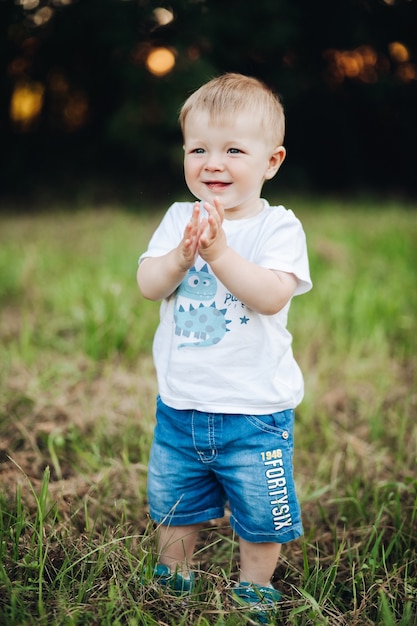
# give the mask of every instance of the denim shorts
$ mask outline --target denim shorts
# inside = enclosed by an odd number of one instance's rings
[[[148,479],[148,498],[151,518],[158,523],[175,526],[203,523],[224,516],[224,508],[227,503],[231,513],[230,522],[237,535],[250,542],[268,542],[287,543],[303,534],[300,509],[295,490],[293,476],[293,433],[294,411],[291,409],[268,415],[245,415],[208,413],[191,410],[178,410],[167,407],[158,396],[157,403],[156,424],[150,457]]]

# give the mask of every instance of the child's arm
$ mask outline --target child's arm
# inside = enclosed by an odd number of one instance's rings
[[[152,300],[160,300],[171,295],[183,279],[190,267],[194,264],[198,245],[199,223],[200,210],[197,202],[193,210],[192,216],[184,231],[183,239],[178,246],[163,256],[157,257],[147,257],[141,262],[137,272],[137,282],[142,295],[146,298]]]
[[[294,293],[297,286],[297,278],[292,274],[262,267],[242,257],[227,245],[226,237],[222,225],[224,217],[224,211],[216,198],[213,206],[206,202],[204,206],[208,213],[208,218],[204,221],[204,227],[200,235],[198,249],[200,255],[210,266],[214,273],[233,295],[250,308],[262,314],[271,315],[281,310],[287,303]]]

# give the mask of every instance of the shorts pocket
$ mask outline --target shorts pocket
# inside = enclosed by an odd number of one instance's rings
[[[292,439],[293,435],[294,413],[294,409],[287,409],[287,410],[265,415],[244,415],[243,417],[256,428],[261,431],[275,434],[285,440]]]

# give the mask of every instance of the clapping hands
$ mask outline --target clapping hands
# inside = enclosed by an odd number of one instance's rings
[[[204,202],[203,206],[207,213],[207,216],[201,217],[201,211],[200,202],[195,202],[191,218],[185,229],[183,239],[180,245],[182,256],[184,260],[184,265],[188,267],[192,266],[198,253],[209,264],[217,260],[227,248],[227,243],[225,234],[222,226],[224,218],[224,210],[219,200],[215,198],[212,204],[208,202]]]

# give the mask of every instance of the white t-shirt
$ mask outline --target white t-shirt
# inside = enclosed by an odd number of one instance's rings
[[[261,415],[296,407],[302,400],[304,390],[302,374],[292,354],[292,337],[286,327],[290,302],[275,315],[262,315],[250,309],[225,288],[202,258],[198,257],[194,266],[174,293],[160,304],[160,322],[153,342],[153,356],[157,374],[159,393],[163,402],[175,409],[189,409],[217,413]],[[295,274],[298,280],[295,295],[307,292],[312,286],[310,278],[305,235],[300,222],[291,211],[281,206],[272,207],[263,199],[264,209],[255,216],[247,219],[224,220],[223,226],[229,246],[242,256],[260,266]],[[139,259],[164,255],[179,244],[192,213],[193,202],[177,202],[170,207],[153,236],[146,251]]]

